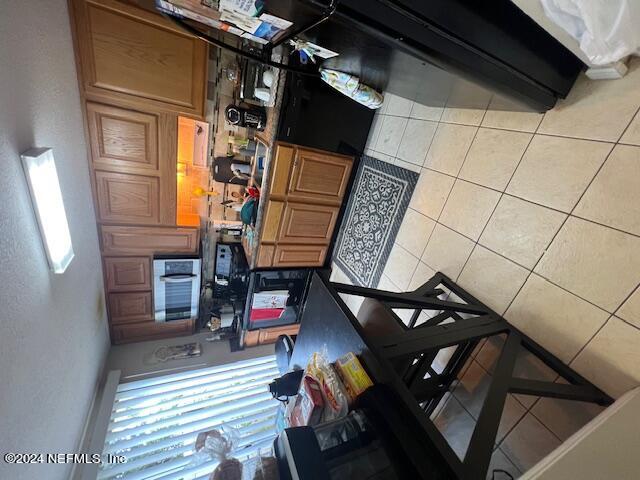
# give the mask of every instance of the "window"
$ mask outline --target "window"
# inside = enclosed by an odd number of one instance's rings
[[[217,465],[216,461],[199,464],[193,462],[194,445],[197,434],[224,424],[235,428],[240,438],[232,456],[241,461],[252,457],[265,448],[270,448],[276,435],[275,424],[276,413],[280,403],[271,396],[267,385],[279,375],[274,355],[220,366],[195,370],[127,383],[118,385],[102,454],[122,455],[126,457],[126,463],[105,464],[98,470],[98,479],[156,480],[207,479]]]

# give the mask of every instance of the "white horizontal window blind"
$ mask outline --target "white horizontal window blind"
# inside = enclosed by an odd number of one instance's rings
[[[241,461],[251,458],[260,451],[271,446],[275,437],[275,418],[279,402],[273,399],[267,385],[279,375],[274,355],[219,366],[195,370],[122,384],[118,386],[104,447],[103,454],[121,455],[127,458],[125,463],[102,465],[98,472],[98,479],[156,480],[207,479],[219,462],[213,461],[199,464],[193,461],[195,440],[199,432],[211,430],[223,424],[234,428],[238,436],[238,442],[231,456]]]

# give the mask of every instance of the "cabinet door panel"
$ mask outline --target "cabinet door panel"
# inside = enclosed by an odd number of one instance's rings
[[[130,224],[161,224],[160,213],[160,182],[158,177],[95,171],[98,206],[98,213],[99,221]]]
[[[150,291],[152,287],[151,272],[151,262],[149,257],[104,257],[106,284],[107,291],[134,291],[145,290]]]
[[[289,183],[290,176],[294,153],[294,148],[289,146],[277,145],[274,157],[274,163],[270,193],[272,195],[286,195]]]
[[[126,293],[113,293],[109,294],[109,307],[111,322],[113,324],[119,324],[153,320],[153,309],[151,292],[130,292]]]
[[[86,92],[95,98],[103,99],[114,98],[131,104],[144,103],[168,110],[190,114],[199,117],[203,117],[206,82],[207,47],[204,42],[180,30],[159,15],[137,7],[112,0],[74,0],[78,47],[81,60],[83,83]]]
[[[161,227],[135,227],[105,225],[101,227],[101,243],[103,254],[108,255],[152,255],[158,253],[197,253],[198,249],[199,235],[198,229]]]
[[[314,267],[323,266],[327,251],[327,246],[323,245],[278,245],[275,250],[273,262],[273,267]]]
[[[99,168],[113,170],[114,167],[128,168],[143,173],[159,171],[158,127],[159,121],[158,116],[137,111],[88,102],[87,107],[87,115],[94,168]]]
[[[296,155],[289,188],[289,195],[299,198],[340,204],[344,196],[350,176],[353,161],[351,157],[327,154],[301,148],[297,148]]]
[[[273,262],[273,257],[275,249],[275,245],[270,245],[260,244],[257,262],[257,266],[262,268],[271,267]]]
[[[308,244],[312,243],[327,244],[330,242],[338,216],[339,208],[331,206],[297,203],[288,202],[285,207],[278,239],[278,243],[289,243]]]
[[[193,320],[176,320],[178,321],[165,322],[161,323],[155,322],[137,323],[118,325],[113,325],[111,329],[112,343],[126,343],[149,340],[167,338],[183,335],[188,335],[192,333],[194,324]]]
[[[285,205],[284,202],[270,200],[267,204],[263,222],[263,226],[261,240],[265,242],[274,242],[278,236],[278,233]]]

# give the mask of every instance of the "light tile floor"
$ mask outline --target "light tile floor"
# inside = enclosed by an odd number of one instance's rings
[[[438,270],[445,273],[615,398],[640,383],[640,59],[633,59],[627,76],[621,80],[591,81],[581,76],[567,99],[545,114],[503,111],[504,99],[487,97],[488,109],[430,108],[389,94],[371,129],[367,154],[420,173],[420,178],[378,288],[401,291],[417,287]],[[598,406],[515,395],[509,398],[491,468],[504,468],[517,475],[525,471],[602,410]],[[463,456],[479,403],[483,393],[502,340],[498,337],[488,340],[477,352],[434,421],[449,437],[456,451]],[[533,357],[521,360],[520,373],[526,377],[553,380],[557,377]]]

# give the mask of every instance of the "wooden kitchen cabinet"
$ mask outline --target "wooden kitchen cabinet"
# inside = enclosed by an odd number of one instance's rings
[[[108,292],[129,291],[152,291],[152,265],[150,257],[105,257],[103,261],[104,265],[106,288]]]
[[[328,244],[331,239],[337,219],[339,211],[339,207],[311,204],[307,203],[287,202],[286,206],[282,215],[281,225],[277,240],[279,244],[291,243],[298,244]]]
[[[115,107],[103,104],[87,102],[87,116],[93,165],[96,169],[138,173],[156,172],[160,170],[159,133],[160,114],[145,112],[138,110]]]
[[[87,116],[98,217],[99,221],[107,223],[132,224],[173,225],[176,221],[176,172],[177,118],[174,114],[152,113],[87,102]]]
[[[129,106],[145,105],[156,109],[184,114],[199,118],[203,118],[206,94],[208,49],[205,42],[183,31],[157,13],[126,3],[114,0],[72,0],[78,53],[80,60],[82,85],[88,98],[109,103],[117,102]]]
[[[349,180],[354,158],[341,155],[298,147],[296,151],[289,187],[288,196],[300,199],[325,203],[330,202],[338,205],[342,202]]]
[[[346,156],[278,142],[274,147],[274,153],[270,161],[272,170],[268,192],[265,196],[264,212],[259,227],[259,244],[254,267],[265,268],[271,267],[280,268],[319,267],[324,265],[352,172],[354,159]]]
[[[245,331],[243,343],[245,347],[253,347],[259,345],[271,344],[275,343],[280,335],[297,335],[299,331],[300,325],[298,324],[292,324],[294,325],[289,325],[264,329]]]
[[[103,225],[101,229],[101,243],[103,255],[127,255],[156,254],[160,253],[169,254],[197,254],[199,246],[199,230],[194,228],[146,227],[138,227]]]
[[[272,263],[272,267],[287,267],[291,268],[304,266],[307,267],[319,267],[323,266],[328,248],[328,245],[298,245],[293,244],[289,245],[280,245],[276,246]]]
[[[145,321],[153,321],[154,316],[153,309],[153,305],[151,292],[128,292],[126,293],[112,293],[108,294],[109,308],[111,319],[111,323],[114,325],[126,323],[135,323]]]
[[[106,297],[112,342],[121,343],[192,334],[195,321],[154,322],[152,261],[155,255],[197,255],[199,248],[199,229],[177,227],[177,188],[178,116],[201,120],[205,113],[208,48],[203,41],[185,32],[158,14],[152,1],[126,0],[69,0],[81,99],[83,103],[94,204],[100,239]]]
[[[99,220],[106,222],[124,224],[160,224],[160,204],[159,195],[160,187],[158,178],[153,176],[146,176],[96,171],[95,176]]]

